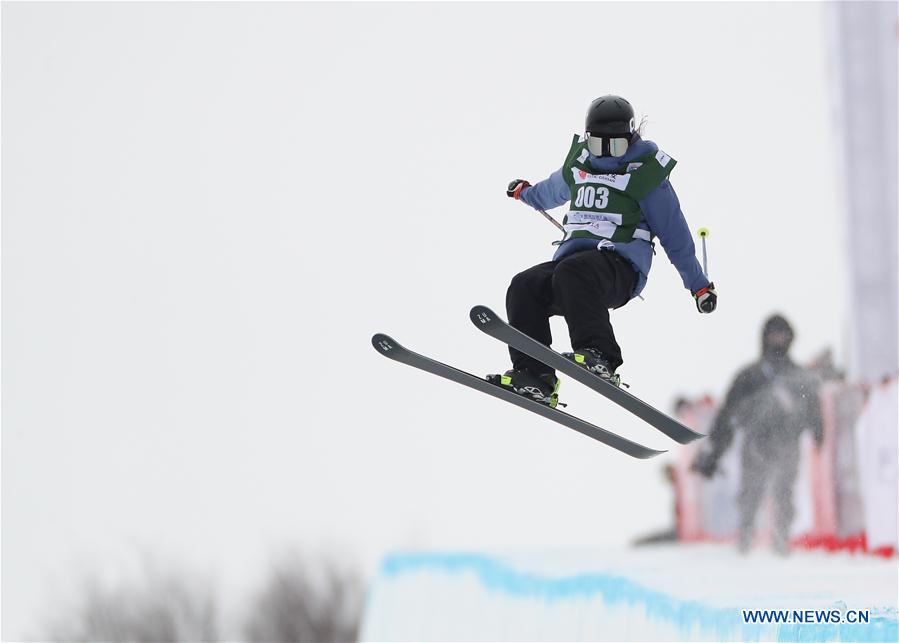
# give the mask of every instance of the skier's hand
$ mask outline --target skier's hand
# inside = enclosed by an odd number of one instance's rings
[[[517,200],[520,198],[521,191],[526,187],[532,185],[527,180],[521,179],[515,179],[509,183],[506,192],[508,196]]]
[[[697,308],[700,313],[712,313],[717,308],[717,293],[715,289],[714,283],[710,282],[708,286],[699,290],[693,294]]]
[[[717,470],[717,463],[716,459],[711,452],[700,452],[697,456],[690,468],[706,478],[711,478]]]

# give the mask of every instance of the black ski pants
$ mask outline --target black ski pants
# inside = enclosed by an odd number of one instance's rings
[[[614,251],[591,249],[571,254],[560,261],[551,261],[539,264],[516,275],[507,290],[506,305],[510,325],[549,347],[552,341],[549,318],[554,315],[563,315],[568,325],[572,349],[593,348],[600,352],[616,368],[623,363],[620,347],[616,341],[610,320],[609,309],[623,307],[630,299],[637,281],[637,273],[629,262]],[[517,350],[509,348],[514,369],[527,369],[537,374],[552,373],[553,369]]]

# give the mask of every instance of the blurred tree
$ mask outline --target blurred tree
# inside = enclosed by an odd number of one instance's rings
[[[87,582],[74,616],[65,617],[51,628],[54,632],[53,640],[104,642],[175,642],[182,641],[196,643],[218,640],[217,615],[212,592],[173,573],[161,574],[151,570],[143,580],[111,587],[92,580]]]
[[[362,583],[356,574],[330,560],[324,559],[313,565],[296,555],[284,555],[273,567],[263,587],[252,604],[252,612],[245,627],[245,636],[249,641],[271,643],[315,642],[319,643],[355,641],[358,633],[363,595]]]

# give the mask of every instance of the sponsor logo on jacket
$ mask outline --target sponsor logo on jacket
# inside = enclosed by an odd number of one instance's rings
[[[580,185],[590,183],[606,185],[622,191],[627,187],[631,177],[629,174],[592,174],[577,168],[572,168],[572,172],[575,183]]]

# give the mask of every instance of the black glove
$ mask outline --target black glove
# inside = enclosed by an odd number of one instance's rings
[[[711,478],[717,470],[717,460],[711,452],[700,452],[697,456],[691,466],[691,470],[694,471],[707,478]]]
[[[700,313],[711,313],[717,308],[717,295],[714,283],[710,282],[708,286],[699,290],[693,294],[697,308]]]
[[[520,198],[520,194],[523,189],[532,185],[527,181],[523,179],[515,179],[509,183],[508,187],[506,192],[508,196],[517,200]]]

